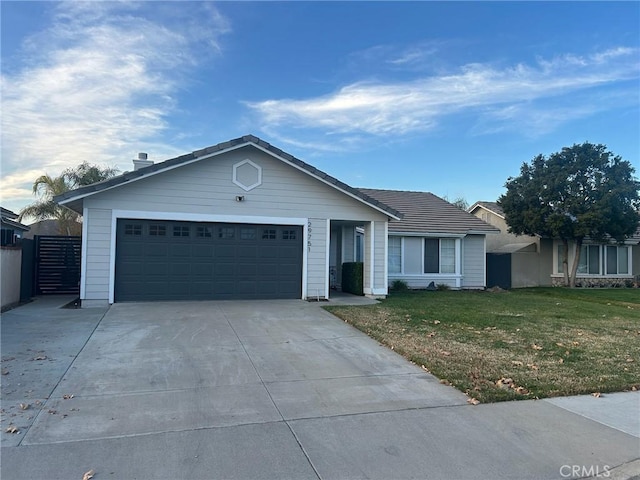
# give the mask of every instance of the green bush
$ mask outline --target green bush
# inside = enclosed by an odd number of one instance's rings
[[[438,283],[436,287],[438,291],[445,291],[450,290],[450,286],[448,284],[440,283],[439,285]]]
[[[407,291],[408,289],[408,283],[403,280],[397,279],[392,282],[390,287],[392,291],[396,292],[400,292]]]
[[[342,264],[342,291],[362,296],[364,295],[363,288],[363,262],[346,262]]]

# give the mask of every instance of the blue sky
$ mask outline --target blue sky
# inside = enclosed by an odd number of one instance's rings
[[[2,19],[2,206],[17,211],[32,200],[31,182],[43,173],[54,175],[85,160],[130,171],[136,152],[146,152],[156,162],[249,133],[254,134],[355,187],[429,191],[449,199],[494,200],[504,191],[504,181],[538,153],[548,154],[582,141],[602,143],[640,169],[640,2],[161,2],[4,2],[0,3]]]

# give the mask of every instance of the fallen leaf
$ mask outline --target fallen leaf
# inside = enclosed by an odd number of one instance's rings
[[[450,352],[446,351],[441,351],[440,353],[444,356],[450,356],[451,354]]]
[[[563,364],[564,363],[564,359],[560,358],[558,361],[559,364]]]
[[[510,378],[501,378],[495,382],[496,386],[502,389],[508,389],[513,388],[513,380]]]
[[[525,388],[520,386],[520,387],[515,388],[516,393],[523,395],[525,395],[529,394],[529,391]]]
[[[578,332],[577,335],[579,336],[583,336],[583,332]]]
[[[429,338],[431,338],[435,336],[437,334],[434,332],[432,332],[426,335]]]
[[[74,398],[74,395],[72,394],[64,394],[63,397],[63,399],[70,399]]]
[[[19,406],[21,410],[26,410],[30,408],[30,406],[29,404],[21,403],[20,402]]]
[[[8,375],[9,373],[9,371],[5,368],[4,367],[1,371],[1,374],[4,375]]]
[[[592,396],[596,398],[600,398],[601,397],[601,393],[599,392],[595,392],[591,394]]]
[[[512,360],[511,363],[516,366],[523,366],[523,362],[522,361],[518,361]]]
[[[442,323],[438,320],[434,320],[433,324],[434,323],[436,325]]]
[[[627,358],[626,361],[627,363],[631,363],[635,361],[634,360],[633,358]]]
[[[633,391],[637,391],[637,387],[633,386],[632,386],[631,390]]]
[[[39,361],[46,360],[47,358],[47,356],[39,356],[37,357],[36,357],[32,360]]]
[[[11,425],[6,429],[6,433],[19,433],[19,429],[13,425]]]
[[[57,414],[57,411],[53,409],[49,409],[48,412],[50,414]]]
[[[538,366],[534,364],[527,364],[527,367],[531,368],[533,370],[538,370]]]
[[[558,345],[556,346],[562,347],[563,345],[564,344],[559,342],[555,344]]]
[[[579,344],[579,342],[575,341],[573,341],[572,344],[574,346],[578,346]]]
[[[468,403],[472,405],[476,405],[480,404],[480,401],[475,398],[471,398],[467,400]]]
[[[534,350],[542,350],[543,348],[543,347],[536,344],[533,344],[532,347]]]
[[[93,469],[84,473],[82,480],[91,480],[93,477],[95,473]]]

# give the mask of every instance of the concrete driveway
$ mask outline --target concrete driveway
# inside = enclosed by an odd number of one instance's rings
[[[79,478],[92,468],[97,478],[176,479],[251,478],[576,478],[574,465],[597,468],[600,473],[640,457],[638,437],[604,425],[549,402],[523,402],[470,406],[463,395],[312,303],[297,301],[130,303],[113,305],[110,309],[63,310],[46,299],[2,314],[3,388],[2,479]],[[10,424],[20,433],[5,433]]]

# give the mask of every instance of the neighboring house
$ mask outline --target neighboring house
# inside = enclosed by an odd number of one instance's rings
[[[564,275],[562,261],[562,243],[559,239],[541,238],[537,236],[522,235],[518,236],[509,233],[504,213],[496,202],[477,202],[469,208],[469,212],[499,228],[501,233],[487,240],[487,252],[488,286],[493,286],[492,279],[500,280],[509,279],[509,288],[535,286],[564,285]],[[585,239],[581,251],[576,280],[576,286],[619,286],[631,284],[640,276],[640,227],[634,235],[621,244],[595,242]],[[569,242],[569,269],[573,263],[575,243]]]
[[[347,185],[306,163],[254,136],[249,135],[155,164],[142,155],[134,162],[135,170],[105,181],[64,193],[54,200],[83,215],[81,297],[84,306],[123,301],[221,299],[296,298],[319,300],[329,298],[330,288],[339,286],[342,262],[361,260],[364,265],[364,294],[373,297],[386,296],[392,275],[388,275],[388,233],[404,214],[381,198]],[[407,255],[421,255],[412,250],[414,242],[442,239],[440,273],[416,273],[417,286],[426,286],[428,278],[457,287],[484,287],[484,233],[492,228],[458,209],[452,212],[478,223],[477,234],[471,227],[449,224],[453,229],[429,229],[426,220],[407,233]],[[428,194],[418,194],[444,208],[449,204]],[[399,231],[391,237],[393,244],[403,231]],[[450,240],[454,252],[448,251]]]
[[[396,280],[405,281],[410,288],[426,288],[432,281],[436,285],[443,284],[453,288],[474,289],[482,289],[486,287],[485,251],[485,236],[499,233],[498,229],[436,196],[427,192],[400,191],[367,189],[362,188],[362,192],[397,210],[403,215],[402,219],[394,219],[389,222],[388,278],[390,283]]]
[[[7,209],[0,207],[1,215],[1,232],[0,245],[7,246],[15,245],[18,239],[22,237],[25,232],[29,231],[30,227],[23,224],[17,221],[19,215]]]
[[[1,231],[0,262],[1,271],[0,292],[0,306],[4,308],[17,303],[20,301],[21,270],[22,264],[22,250],[18,240],[24,232],[28,231],[29,227],[17,221],[18,215],[11,211],[4,208],[0,207],[1,215]]]

